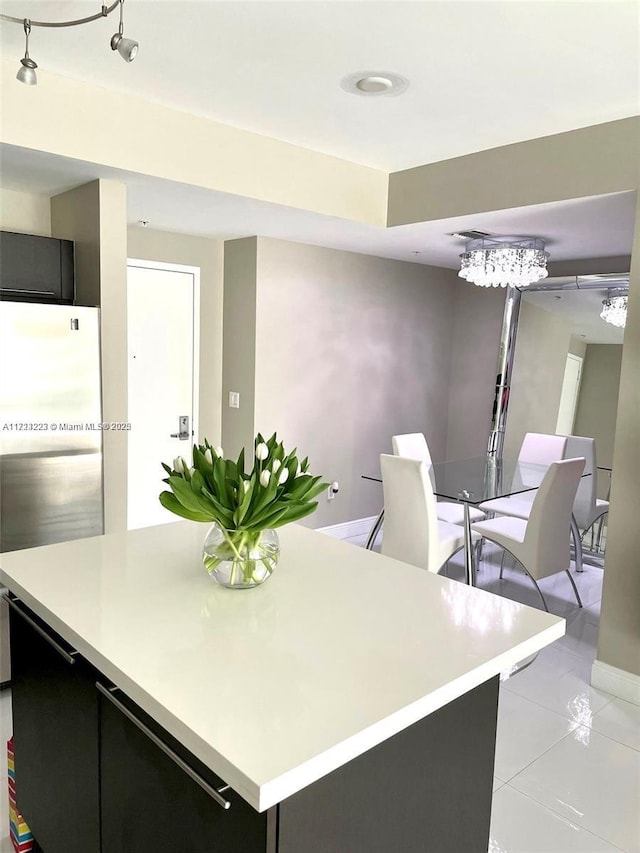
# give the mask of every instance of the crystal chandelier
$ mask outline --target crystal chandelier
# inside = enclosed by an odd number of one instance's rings
[[[533,237],[491,237],[470,240],[467,244],[465,252],[460,255],[461,265],[459,276],[482,287],[525,287],[548,276],[546,265],[549,254],[544,251],[545,244],[542,239]]]
[[[607,299],[603,300],[603,307],[599,317],[616,327],[623,328],[626,326],[628,296],[615,291],[609,291]]]

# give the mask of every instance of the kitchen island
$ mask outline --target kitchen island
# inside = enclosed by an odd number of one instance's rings
[[[19,806],[45,853],[122,853],[210,851],[214,853],[434,853],[487,851],[499,674],[564,634],[564,620],[404,564],[294,524],[280,530],[281,560],[272,577],[256,590],[227,590],[209,579],[199,560],[206,527],[188,521],[1,555],[0,581],[10,590],[15,754]]]

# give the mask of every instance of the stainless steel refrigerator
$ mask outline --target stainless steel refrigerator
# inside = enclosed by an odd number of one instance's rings
[[[0,552],[97,535],[103,532],[102,454],[99,319],[98,308],[2,301],[0,305]],[[0,682],[5,680],[0,670]]]

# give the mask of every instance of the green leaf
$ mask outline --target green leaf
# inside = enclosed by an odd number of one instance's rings
[[[238,459],[236,465],[237,470],[239,474],[244,474],[245,464],[245,451],[243,447],[239,454]]]
[[[236,523],[236,526],[240,526],[244,519],[250,506],[256,480],[253,476],[249,482],[249,486],[247,492],[242,497],[238,507],[234,514],[234,519]],[[241,484],[240,489],[244,488]]]
[[[266,488],[261,486],[258,482],[256,486],[258,497],[252,509],[252,517],[274,499],[276,495],[278,487],[278,480],[277,476],[272,475]]]
[[[204,487],[205,483],[204,479],[201,473],[196,469],[191,479],[190,486],[192,490],[197,496],[201,496],[202,488]]]
[[[285,516],[282,516],[280,520],[269,525],[271,528],[275,528],[290,523],[297,521],[309,515],[315,511],[318,505],[316,501],[310,504],[306,504],[294,511],[292,511]]]
[[[202,450],[194,446],[193,455],[193,460],[194,466],[203,476],[212,471],[212,466],[207,461]]]
[[[219,501],[226,505],[230,504],[227,498],[227,492],[225,480],[225,474],[226,468],[224,459],[220,458],[216,458],[214,461],[213,470],[213,482],[215,494]]]
[[[308,501],[313,499],[319,495],[328,488],[330,484],[326,482],[320,482],[306,493],[304,497]]]
[[[203,513],[186,509],[178,500],[172,492],[164,491],[159,496],[160,503],[168,510],[181,517],[191,520],[201,522],[209,522],[213,519]]]
[[[179,477],[169,477],[169,484],[178,501],[187,509],[197,512],[202,512],[202,508],[197,496],[193,492],[189,483]]]
[[[280,508],[252,521],[249,525],[245,525],[245,529],[249,531],[260,530],[274,527],[278,522],[288,511],[286,507],[284,508]]]
[[[303,474],[294,480],[293,488],[291,489],[289,493],[292,498],[298,499],[306,496],[316,484],[320,481],[321,477],[312,477],[309,475]]]
[[[233,487],[237,487],[238,479],[238,471],[236,463],[232,460],[228,459],[225,462],[225,476],[226,480],[231,480],[231,484]]]
[[[211,502],[212,507],[211,511],[213,516],[222,523],[223,526],[228,529],[232,529],[234,525],[233,518],[233,510],[224,505],[210,492],[205,488],[203,488],[203,495],[207,500]]]

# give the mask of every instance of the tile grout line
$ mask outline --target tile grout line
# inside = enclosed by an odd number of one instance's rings
[[[528,797],[542,807],[564,819],[566,821],[571,822],[565,815],[557,811],[550,805],[539,800],[532,794],[521,791],[510,783],[526,770],[569,737],[574,735],[577,728],[585,727],[589,729],[590,734],[594,734],[632,751],[635,752],[633,748],[612,739],[592,729],[584,724],[578,724],[574,730],[569,732],[506,782],[511,788]],[[585,831],[590,833],[616,849],[622,851],[622,853],[632,853],[624,848],[620,848],[613,842],[576,822],[578,826]]]
[[[506,781],[502,787],[508,786],[513,791],[528,799],[535,804],[548,812],[552,815],[559,818],[573,826],[577,826],[581,831],[586,833],[603,842],[621,853],[630,853],[626,851],[602,836],[571,820],[564,815],[557,812],[548,805],[539,801],[534,797],[520,790],[509,784],[511,783]]]
[[[556,741],[544,750],[521,769],[507,780],[505,780],[505,784],[509,784],[514,779],[526,770],[533,764],[555,747],[559,745],[562,741],[573,734],[573,730],[564,734]]]

